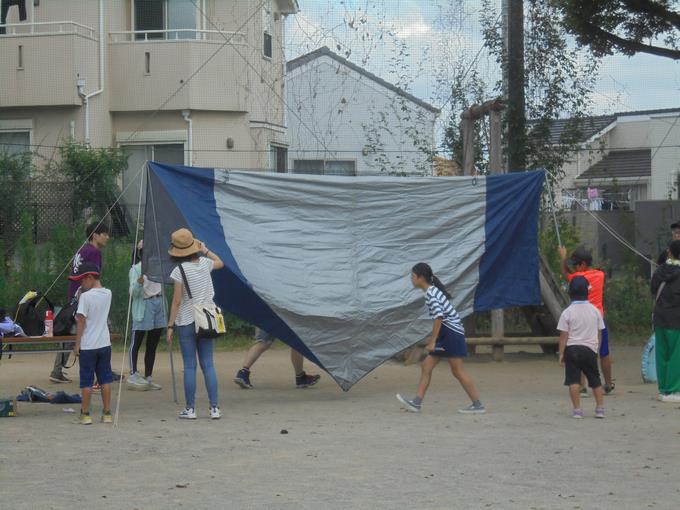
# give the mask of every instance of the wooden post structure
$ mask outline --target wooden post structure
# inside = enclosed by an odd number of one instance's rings
[[[495,173],[504,173],[504,167],[502,157],[502,118],[501,113],[505,106],[499,99],[487,101],[480,105],[473,105],[461,114],[463,126],[463,165],[464,175],[472,175],[474,170],[475,122],[484,116],[489,115],[490,121],[489,171]],[[491,338],[501,340],[504,336],[504,314],[502,310],[491,310]],[[504,346],[500,343],[492,345],[492,356],[495,361],[503,361]]]

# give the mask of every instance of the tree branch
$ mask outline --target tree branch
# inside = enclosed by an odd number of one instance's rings
[[[669,9],[665,6],[654,0],[622,0],[622,2],[630,11],[653,16],[667,21],[680,30],[680,13]]]
[[[645,44],[620,37],[612,33],[608,32],[589,22],[583,21],[583,26],[587,28],[594,36],[600,38],[609,42],[613,45],[625,51],[636,53],[641,52],[668,58],[676,60],[680,60],[680,50],[678,50]]]

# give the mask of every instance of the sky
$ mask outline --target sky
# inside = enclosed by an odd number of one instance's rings
[[[479,19],[483,7],[481,0],[299,0],[301,12],[287,19],[285,50],[289,59],[325,45],[379,76],[408,90],[418,97],[438,107],[445,106],[447,98],[447,78],[451,76],[451,66],[473,63],[489,81],[497,80],[499,73],[498,66],[483,48],[483,41]],[[599,114],[635,110],[680,107],[680,62],[644,54],[631,57],[617,55],[604,58],[601,63],[598,81],[592,96],[591,114]],[[403,68],[396,64],[403,60]],[[406,52],[397,59],[400,51]]]

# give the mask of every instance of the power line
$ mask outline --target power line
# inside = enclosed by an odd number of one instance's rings
[[[670,145],[647,146],[630,147],[574,148],[572,152],[605,152],[618,151],[622,152],[660,149],[669,148],[680,148],[680,144],[668,144]],[[192,149],[192,152],[227,153],[270,153],[269,149]],[[362,150],[352,149],[335,149],[331,150],[326,148],[322,149],[297,149],[288,147],[289,151],[293,152],[310,153],[320,153],[324,152],[341,153],[362,153]],[[34,147],[39,148],[50,148],[59,149],[67,147],[66,145],[29,144],[8,142],[0,142],[0,146]],[[418,153],[423,152],[419,150],[400,149],[396,150],[385,150],[380,152]],[[111,149],[110,145],[100,147],[89,147],[93,149]]]
[[[307,129],[312,135],[323,147],[326,153],[332,153],[324,141],[319,138],[314,130],[307,126],[302,118],[299,114],[289,107],[285,99],[275,89],[274,85],[267,82],[265,78],[249,60],[239,51],[237,47],[234,47],[234,50],[251,69],[270,89],[273,94],[281,101],[284,108],[285,108],[297,118],[301,125]],[[196,2],[195,0],[191,0],[192,3],[204,18],[205,20],[209,22],[213,29],[219,32],[226,40],[226,37],[224,33],[201,8]],[[264,4],[262,1],[260,7]]]

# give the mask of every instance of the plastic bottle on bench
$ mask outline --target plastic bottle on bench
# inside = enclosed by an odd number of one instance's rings
[[[47,310],[45,314],[45,329],[44,336],[48,337],[52,337],[53,335],[53,328],[54,314],[52,310]]]

